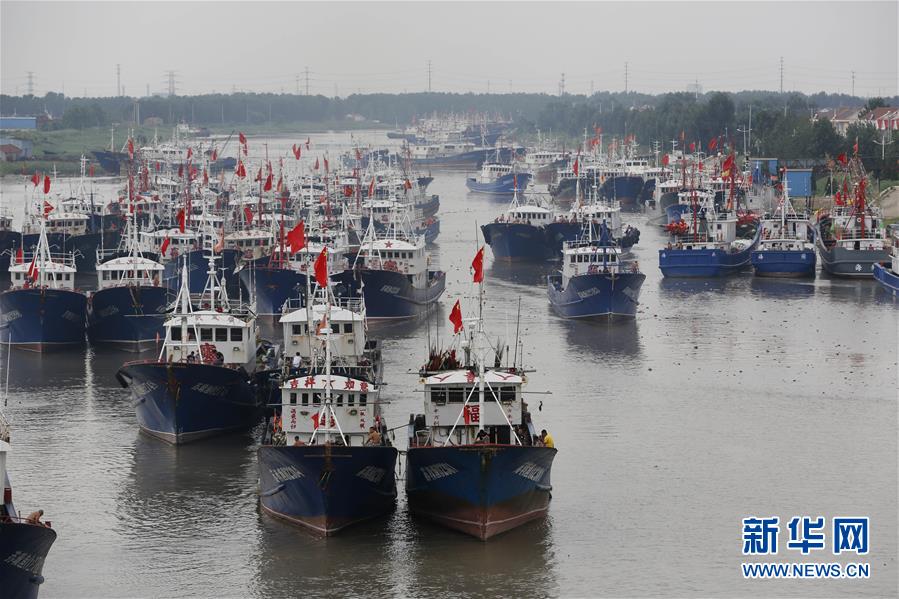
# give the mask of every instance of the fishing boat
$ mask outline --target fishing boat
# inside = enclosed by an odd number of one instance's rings
[[[890,258],[882,215],[879,208],[866,201],[867,177],[859,157],[854,157],[848,163],[842,191],[835,195],[833,205],[829,212],[818,214],[816,244],[821,257],[822,268],[830,275],[853,278],[872,278],[877,263],[886,261]]]
[[[159,341],[164,332],[163,326],[167,315],[170,291],[162,282],[164,266],[149,256],[142,255],[139,249],[139,227],[129,214],[126,218],[125,230],[120,247],[113,250],[97,250],[96,265],[98,288],[89,295],[87,318],[87,334],[92,344],[108,344],[130,351],[138,352],[148,348]]]
[[[465,332],[461,359],[457,359],[455,350],[433,351],[420,373],[424,386],[423,413],[410,415],[406,464],[406,491],[411,512],[447,527],[485,540],[546,515],[551,497],[551,467],[557,451],[554,447],[536,444],[537,432],[521,390],[526,381],[525,370],[515,363],[510,366],[501,366],[508,351],[490,344],[481,317],[464,324],[458,303],[451,314],[456,333]]]
[[[46,222],[42,221],[38,242],[30,257],[20,248],[16,253],[15,263],[9,267],[12,285],[10,289],[0,293],[0,311],[2,318],[0,329],[0,342],[23,349],[41,352],[85,345],[85,318],[87,299],[85,294],[75,288],[75,261],[73,255],[51,254],[46,232]]]
[[[586,227],[586,234],[582,239],[564,243],[562,267],[559,273],[547,275],[547,291],[551,306],[559,315],[568,318],[600,318],[604,319],[633,318],[636,314],[641,286],[645,280],[645,275],[640,272],[636,261],[625,260],[621,249],[613,241],[607,227],[601,226],[599,239],[592,239],[591,227]]]
[[[755,274],[759,276],[790,277],[815,276],[816,252],[814,242],[814,229],[807,215],[797,214],[790,200],[788,190],[785,185],[781,200],[773,217],[761,219],[759,241],[756,249],[751,252],[751,261]]]
[[[899,227],[893,226],[891,240],[892,247],[890,257],[892,260],[874,264],[874,279],[894,295],[899,295]]]
[[[13,229],[12,222],[13,216],[5,206],[0,206],[0,270],[8,270],[12,258],[15,253],[17,248],[22,246],[22,236],[20,232]]]
[[[480,226],[486,243],[490,246],[495,260],[514,262],[519,261],[541,261],[555,258],[555,253],[547,242],[545,229],[556,219],[553,210],[543,204],[536,198],[530,198],[521,204],[517,189],[506,211],[492,222]]]
[[[423,237],[413,234],[407,218],[392,221],[384,233],[377,233],[373,224],[374,219],[370,217],[370,222],[351,270],[345,271],[343,280],[357,294],[363,296],[369,318],[387,319],[408,318],[419,315],[435,304],[445,289],[446,277],[444,271],[430,269],[430,257]]]
[[[163,346],[157,359],[127,362],[119,370],[116,376],[122,387],[130,389],[141,430],[171,444],[182,444],[219,434],[251,427],[261,415],[261,404],[254,379],[258,346],[255,315],[250,308],[239,303],[232,304],[223,285],[217,276],[214,256],[208,259],[207,282],[198,310],[194,310],[190,297],[187,269],[182,269],[182,280],[175,303],[175,310],[166,322]]]
[[[260,503],[263,512],[325,536],[330,536],[353,524],[387,514],[394,509],[397,495],[395,469],[398,452],[389,441],[386,423],[381,412],[379,369],[375,369],[368,353],[362,301],[336,299],[328,288],[328,276],[323,274],[325,287],[320,289],[310,307],[293,310],[281,319],[290,348],[285,351],[284,376],[280,386],[280,401],[258,448]],[[289,354],[294,348],[300,365],[295,367]]]
[[[466,186],[470,192],[494,195],[506,195],[513,194],[517,190],[524,192],[531,177],[529,173],[516,173],[512,164],[486,163],[482,166],[480,175],[476,177],[470,177],[466,179]]]
[[[659,267],[665,277],[716,277],[736,273],[750,265],[752,249],[756,246],[761,230],[757,229],[755,237],[751,239],[737,239],[737,225],[739,220],[733,211],[716,212],[713,203],[706,203],[700,208],[695,196],[688,221],[669,224],[668,229],[672,236],[666,247],[659,250]]]
[[[0,505],[0,589],[3,596],[18,599],[36,599],[44,579],[42,572],[46,558],[58,535],[49,521],[34,520],[29,517],[23,518],[13,503],[13,490],[7,467],[7,457],[11,452],[9,423],[0,412],[0,480],[3,484],[3,499]]]
[[[583,197],[577,192],[578,201],[572,206],[567,215],[559,215],[545,227],[545,238],[555,256],[561,257],[563,243],[576,240],[582,236],[585,229],[589,226],[591,238],[598,239],[603,227],[617,246],[626,251],[640,241],[640,230],[631,225],[624,225],[621,216],[621,208],[618,201],[602,199],[598,193],[598,186],[595,181],[593,186],[587,189]]]

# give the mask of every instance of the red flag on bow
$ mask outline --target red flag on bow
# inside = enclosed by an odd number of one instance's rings
[[[28,271],[28,277],[35,281],[39,278],[39,269],[37,268],[36,261],[37,252],[34,253]]]
[[[51,180],[49,176],[45,174],[43,184],[43,192],[44,194],[48,194],[50,190],[51,186]]]
[[[458,334],[459,332],[463,330],[463,320],[461,311],[460,300],[457,300],[452,309],[449,317],[449,321],[453,324],[454,328],[454,334]]]
[[[273,186],[273,175],[274,174],[270,173],[267,176],[263,189],[265,191],[271,191]]]
[[[262,167],[260,167],[254,180],[256,182],[261,182],[262,180]]]
[[[573,165],[573,172],[576,177],[579,176],[579,156],[577,156],[575,161]]]
[[[696,143],[695,142],[691,142],[689,146],[689,149],[691,153],[695,151],[696,147]]]
[[[190,146],[187,150],[187,159],[188,161],[191,160],[193,152],[192,148]]]
[[[186,225],[186,216],[184,208],[181,208],[177,215],[177,219],[179,226],[179,231],[184,234]]]
[[[38,187],[36,186],[41,182],[41,178],[40,174],[36,171],[33,175],[31,179],[32,182],[34,187]]]
[[[282,176],[279,173],[279,178],[277,184],[276,190],[278,193],[282,192],[283,180]]]
[[[478,283],[482,283],[484,278],[483,271],[483,265],[484,247],[481,247],[478,251],[471,264],[473,271],[473,282]]]
[[[237,166],[235,173],[237,177],[241,178],[245,178],[246,176],[246,172],[245,167],[242,161],[239,160]]]
[[[290,251],[293,255],[305,246],[305,228],[304,221],[301,220],[294,228],[289,231],[286,238],[290,245]]]
[[[327,285],[328,279],[327,256],[327,247],[324,247],[314,263],[314,272],[317,284],[324,289]]]
[[[45,217],[51,213],[54,209],[53,205],[49,203],[49,202],[45,200],[44,202],[43,209],[43,216]]]
[[[326,173],[329,172],[329,165],[328,160],[329,159],[325,158],[323,160],[324,165],[324,169]]]
[[[249,206],[244,206],[243,210],[247,225],[252,224],[254,214]]]
[[[162,256],[165,256],[169,247],[170,243],[170,238],[166,237],[163,241],[160,247],[160,252]]]
[[[848,160],[846,154],[844,153],[840,153],[837,157],[837,161],[844,166],[848,165]]]
[[[217,152],[217,148],[213,148],[211,158],[211,159],[214,163],[216,161],[218,156]]]
[[[717,138],[713,138],[709,141],[708,146],[709,151],[713,151],[717,148],[718,140]]]

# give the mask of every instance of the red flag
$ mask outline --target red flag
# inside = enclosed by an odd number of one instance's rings
[[[703,162],[699,160],[698,167],[699,172],[702,172],[703,170]]]
[[[54,208],[52,204],[45,200],[44,202],[43,209],[43,214],[45,218],[51,212],[55,209]]]
[[[454,334],[458,334],[459,332],[463,330],[463,320],[461,311],[460,300],[457,300],[452,309],[449,317],[449,321],[454,325]]]
[[[254,180],[255,182],[259,182],[262,181],[262,167],[260,167]]]
[[[281,191],[282,193],[282,186],[283,182],[282,177],[279,173],[279,179],[278,179],[276,191],[280,193]]]
[[[182,178],[184,169],[183,168],[183,163],[181,164],[179,164],[178,175],[179,178]]]
[[[471,264],[474,271],[473,276],[473,282],[478,283],[482,283],[484,278],[483,271],[483,265],[484,247],[481,247],[478,251]]]
[[[722,171],[729,171],[733,167],[734,163],[734,155],[732,154],[727,156],[722,165]]]
[[[314,164],[314,169],[317,170],[319,169],[319,161],[318,157],[317,157]]]
[[[187,150],[187,160],[189,161],[191,159],[193,152],[191,147],[190,146]]]
[[[235,173],[237,177],[241,178],[245,178],[246,176],[246,172],[245,167],[242,161],[239,160],[237,166]]]
[[[185,211],[182,207],[177,214],[177,218],[179,226],[179,230],[182,234],[185,232],[186,216]]]
[[[28,275],[33,281],[37,281],[39,274],[39,269],[37,268],[36,261],[37,252],[34,253],[28,271]]]
[[[314,263],[314,272],[316,280],[319,286],[323,288],[327,286],[328,279],[327,258],[327,247],[324,247]]]
[[[286,238],[290,245],[290,250],[291,254],[294,254],[300,250],[305,244],[305,228],[304,221],[301,220],[294,228],[289,231]]]
[[[158,173],[161,169],[161,165],[159,161],[156,161],[155,164],[155,169]]]
[[[837,161],[840,163],[844,166],[848,165],[848,160],[846,154],[844,153],[840,153],[837,157]]]
[[[89,175],[90,177],[94,177],[95,172],[95,168],[93,164],[92,163],[89,167]]]
[[[695,142],[691,142],[689,146],[689,148],[690,152],[694,152],[696,147],[696,146]]]
[[[345,185],[343,191],[344,196],[349,198],[353,196],[354,194],[354,190],[353,186],[349,185]]]
[[[41,178],[40,174],[36,171],[32,177],[31,180],[33,184],[34,187],[37,187],[41,180]]]
[[[355,157],[357,161],[358,161],[362,160],[362,156],[360,151],[357,147],[355,150]]]
[[[329,165],[327,157],[326,159],[325,157],[323,161],[324,163],[324,169],[326,173],[329,172]]]
[[[371,198],[374,196],[375,188],[375,184],[376,182],[374,177],[373,177],[370,183],[368,191],[368,197]]]
[[[197,168],[193,166],[190,166],[188,176],[190,181],[193,181],[197,176],[199,172]]]
[[[718,140],[717,138],[713,138],[709,141],[708,146],[709,151],[713,151],[717,148]]]
[[[43,186],[43,190],[44,194],[48,194],[50,190],[51,186],[51,181],[49,176],[45,174],[44,179]]]
[[[273,174],[269,173],[267,176],[263,189],[265,191],[271,191],[271,190],[273,186]]]
[[[667,166],[669,163],[669,155],[666,154],[662,156],[661,162],[662,166]]]
[[[239,143],[242,145],[247,145],[247,139],[243,133],[239,131]]]
[[[250,207],[248,206],[244,206],[243,210],[247,224],[251,224],[253,220],[253,213]]]
[[[297,144],[293,144],[292,149],[293,154],[298,161],[301,157],[301,149]]]
[[[576,177],[579,176],[579,156],[577,156],[573,166],[573,172]]]
[[[854,142],[853,149],[854,155],[856,155],[857,157],[859,150],[859,144],[858,137],[856,137],[855,144]]]
[[[405,179],[404,182],[404,189],[409,190],[413,189],[412,188],[412,184],[410,180],[409,179]]]
[[[167,252],[168,248],[170,244],[170,238],[166,237],[163,241],[160,247],[160,252],[162,256],[165,256]]]
[[[207,186],[209,182],[208,173],[206,169],[204,167],[203,174],[203,186]]]
[[[134,150],[133,139],[129,138],[127,146],[128,150],[129,160],[133,160],[134,158]]]
[[[213,148],[211,158],[211,159],[214,163],[216,161],[218,156],[217,152],[217,148]]]
[[[16,253],[16,264],[22,264],[24,263],[24,259],[23,248],[19,246]]]

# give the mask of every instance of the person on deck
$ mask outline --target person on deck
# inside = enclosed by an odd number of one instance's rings
[[[546,447],[554,448],[554,441],[551,435],[544,429],[542,429],[540,437],[543,445]]]
[[[377,446],[381,445],[382,439],[381,433],[373,426],[369,430],[369,434],[365,444],[371,446]]]
[[[489,434],[484,430],[480,430],[477,435],[476,444],[490,444]]]
[[[305,443],[304,442],[300,440],[299,436],[295,436],[293,444],[296,447],[305,445]]]
[[[297,352],[293,358],[292,363],[292,369],[294,373],[298,372],[302,364],[302,360],[299,352]]]
[[[45,512],[41,509],[31,513],[26,519],[26,523],[30,524],[39,525],[43,525],[41,518]]]

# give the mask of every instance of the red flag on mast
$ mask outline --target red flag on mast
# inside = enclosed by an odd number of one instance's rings
[[[44,178],[43,187],[43,192],[44,194],[48,194],[50,190],[51,186],[51,181],[49,176],[45,174]]]
[[[483,265],[484,247],[481,247],[478,251],[471,264],[474,271],[473,276],[473,282],[478,283],[482,283],[484,278],[483,271]]]
[[[253,213],[250,207],[245,205],[243,209],[243,210],[247,224],[252,224],[253,218]]]
[[[247,139],[243,133],[239,131],[239,142],[242,146],[247,144]]]
[[[305,226],[304,221],[301,220],[295,227],[288,232],[286,238],[290,245],[290,251],[293,255],[305,246]]]
[[[32,182],[34,187],[36,187],[40,184],[41,180],[41,178],[40,174],[36,171],[35,172],[31,179]]]
[[[661,162],[662,166],[668,166],[669,162],[669,156],[670,155],[666,154],[662,156]]]
[[[326,288],[328,280],[327,257],[327,247],[324,247],[314,263],[314,274],[319,287]]]
[[[461,310],[460,302],[461,301],[457,300],[452,309],[451,313],[449,317],[449,321],[454,325],[454,334],[458,334],[459,332],[463,330],[463,320]]]
[[[166,237],[163,241],[160,247],[160,252],[162,256],[165,256],[167,252],[168,248],[170,244],[170,238]]]
[[[267,192],[267,191],[271,191],[271,190],[273,186],[273,174],[269,173],[266,179],[263,190]]]
[[[23,249],[20,245],[16,252],[16,264],[23,264],[24,262],[24,258]]]
[[[579,156],[577,156],[575,161],[573,165],[573,172],[575,176],[575,177],[579,176]]]
[[[184,208],[181,208],[177,215],[177,219],[179,226],[179,231],[184,234],[185,230],[186,217]]]
[[[245,167],[242,161],[240,160],[239,159],[235,173],[236,176],[240,178],[245,178],[246,176],[246,172]]]
[[[320,169],[319,168],[319,160],[317,156],[313,168],[316,170]]]

